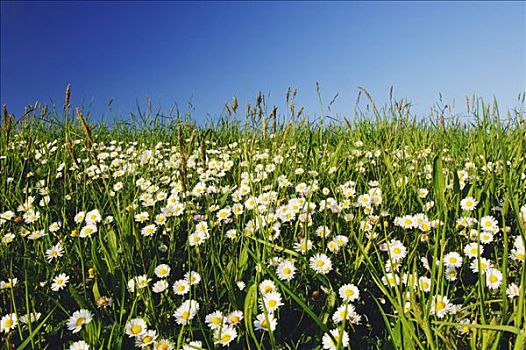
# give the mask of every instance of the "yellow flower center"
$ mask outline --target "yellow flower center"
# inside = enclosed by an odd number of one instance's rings
[[[190,316],[190,312],[188,311],[184,311],[182,314],[181,318],[184,320],[188,320]]]
[[[132,326],[131,331],[133,334],[137,334],[141,333],[142,329],[142,327],[141,326],[136,324]]]
[[[399,254],[401,253],[401,249],[399,247],[395,247],[393,250],[393,251],[395,254]]]
[[[232,336],[229,334],[223,334],[221,337],[221,341],[225,342],[229,342],[231,340]]]
[[[489,279],[491,283],[495,283],[499,280],[498,279],[495,275],[491,275],[489,278]]]
[[[285,275],[289,275],[291,273],[291,269],[289,267],[285,267],[283,270],[283,272]]]
[[[76,321],[76,326],[79,327],[83,325],[85,321],[85,318],[81,317],[79,317]]]
[[[354,291],[352,289],[348,289],[345,291],[345,295],[349,297],[355,296],[354,295]]]
[[[153,339],[152,337],[147,335],[147,336],[144,337],[142,341],[142,342],[146,344],[152,341]]]
[[[276,300],[269,300],[268,303],[269,307],[275,307],[277,303]]]
[[[5,327],[6,329],[10,328],[13,324],[13,323],[12,319],[7,319],[5,323]]]
[[[239,322],[239,317],[237,316],[232,316],[231,318],[231,322],[234,323],[235,323]]]
[[[436,302],[436,307],[435,307],[437,311],[443,310],[446,306],[446,305],[442,300],[441,302],[440,300]]]
[[[323,262],[325,261],[319,260],[318,260],[316,264],[318,267],[323,267],[325,263]]]

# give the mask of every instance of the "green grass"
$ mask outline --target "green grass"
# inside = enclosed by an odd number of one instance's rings
[[[203,349],[222,348],[217,339],[234,330],[236,334],[222,339],[233,349],[321,349],[324,342],[334,341],[335,348],[370,349],[524,349],[526,328],[524,246],[526,235],[526,123],[522,111],[501,118],[495,105],[472,101],[469,120],[454,118],[418,120],[400,103],[379,108],[370,100],[371,109],[341,123],[328,118],[309,122],[294,104],[295,93],[288,93],[286,116],[266,107],[262,96],[241,112],[235,99],[216,125],[198,126],[187,116],[164,117],[150,107],[134,116],[135,122],[91,125],[80,111],[36,108],[18,123],[5,113],[0,142],[0,214],[0,281],[17,278],[16,286],[0,289],[0,315],[5,328],[8,314],[17,314],[17,324],[1,334],[1,349],[61,349],[83,339],[93,349],[130,349],[138,338],[126,335],[126,325],[140,317],[157,336],[147,348],[163,349],[161,339],[168,339],[173,349],[192,348],[189,341],[201,341]],[[350,301],[355,309],[354,317],[335,324],[333,314],[346,303],[339,295],[340,286],[353,283],[359,290],[359,298]],[[216,310],[226,315],[236,310],[243,311],[243,320],[223,324],[214,333],[204,318]],[[93,319],[74,334],[65,324],[75,311],[89,309]],[[184,325],[173,316],[186,299],[199,302],[197,313]],[[94,221],[97,231],[82,238],[87,221],[75,222],[76,213],[97,210],[102,216]],[[267,281],[272,281],[283,304],[273,313],[270,304],[261,307]],[[201,278],[182,295],[175,294],[171,286],[192,270]],[[329,273],[317,273],[311,266],[312,256],[324,253],[333,263]],[[276,265],[287,260],[294,263],[295,273],[291,280],[281,278]],[[276,319],[275,330],[257,330],[256,316]],[[460,253],[461,265],[452,271],[443,260],[451,252]],[[63,273],[70,278],[65,288],[52,291],[53,278]],[[201,221],[209,226],[199,245],[191,245]],[[46,251],[61,242],[63,255],[48,262]],[[171,268],[169,277],[159,278],[154,271],[162,263]],[[467,258],[464,249],[470,242],[484,253]],[[469,197],[478,202],[472,211],[461,209],[461,200]],[[445,309],[433,312],[437,296],[449,299]],[[496,281],[489,281],[491,272],[482,272],[484,262],[493,264]],[[19,317],[36,311],[40,318],[22,324]],[[169,288],[157,294],[153,284],[164,279]],[[297,247],[309,239],[313,246],[307,253]],[[458,221],[462,218],[478,219],[467,228]],[[136,278],[143,275],[150,281],[140,289]],[[422,224],[403,229],[404,218]],[[218,219],[220,209],[230,210],[225,221]],[[320,238],[319,227],[328,227],[330,234]],[[155,232],[148,236],[144,228],[155,223]],[[480,226],[489,218],[495,222],[486,230]],[[136,214],[148,213],[144,222],[137,222]],[[419,286],[421,277],[429,278],[426,288]],[[154,220],[161,213],[167,214],[162,224]],[[510,298],[510,286],[518,286]],[[399,265],[393,273],[388,265]],[[343,345],[344,332],[350,340]],[[494,238],[481,237],[490,232]],[[128,287],[135,278],[135,288]]]

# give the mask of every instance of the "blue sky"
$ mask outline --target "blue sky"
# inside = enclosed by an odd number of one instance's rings
[[[325,102],[340,93],[332,113],[347,116],[352,115],[359,86],[367,87],[379,105],[387,100],[390,86],[394,86],[395,96],[409,98],[420,116],[425,115],[441,93],[448,104],[455,98],[457,112],[465,111],[464,96],[476,93],[485,98],[497,97],[503,110],[517,106],[517,95],[526,90],[526,2],[227,2],[1,2],[1,103],[7,103],[9,110],[19,116],[24,106],[35,101],[63,103],[65,83],[72,83],[72,103],[91,104],[92,117],[108,119],[107,102],[113,97],[113,113],[122,117],[135,109],[137,98],[143,105],[146,95],[166,112],[176,102],[183,111],[189,100],[195,106],[194,117],[200,121],[214,119],[223,109],[223,105],[236,94],[242,106],[260,90],[270,95],[269,103],[281,106],[287,86],[298,87],[297,105],[304,105],[308,114],[316,116],[320,111],[314,83],[319,80]]]

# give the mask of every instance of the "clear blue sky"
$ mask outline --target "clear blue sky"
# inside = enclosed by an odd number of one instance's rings
[[[166,111],[176,102],[184,109],[188,101],[192,101],[197,119],[217,116],[233,95],[237,95],[242,106],[260,90],[270,94],[270,104],[280,104],[288,86],[298,87],[298,102],[312,116],[320,112],[314,83],[319,80],[325,101],[340,93],[332,112],[345,115],[352,113],[359,86],[365,86],[380,104],[387,101],[389,87],[394,85],[395,97],[409,97],[418,113],[426,113],[442,92],[446,103],[456,99],[457,112],[464,111],[464,96],[475,92],[486,99],[496,96],[504,109],[517,106],[517,95],[526,90],[526,2],[520,2],[274,2],[1,2],[1,102],[8,104],[9,110],[19,116],[24,106],[37,100],[48,103],[52,100],[61,106],[66,83],[72,83],[73,104],[91,103],[93,115],[107,114],[107,101],[114,97],[113,108],[116,114],[133,112],[137,97],[143,104],[146,95]]]

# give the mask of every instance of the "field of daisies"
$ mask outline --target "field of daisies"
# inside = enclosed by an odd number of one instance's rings
[[[526,235],[526,123],[522,112],[499,116],[496,106],[474,101],[467,121],[443,118],[415,120],[401,104],[371,109],[343,122],[306,120],[287,96],[288,110],[283,116],[262,106],[261,98],[244,111],[234,102],[226,106],[225,117],[213,127],[199,126],[180,116],[168,118],[151,111],[138,116],[135,123],[117,122],[110,126],[91,122],[81,111],[67,107],[51,112],[40,105],[18,120],[4,111],[0,142],[0,349],[259,349],[525,349],[526,301],[525,239]]]

